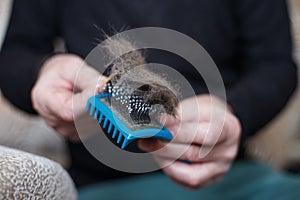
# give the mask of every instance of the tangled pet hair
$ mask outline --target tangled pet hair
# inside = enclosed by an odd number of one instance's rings
[[[129,114],[134,124],[150,124],[150,118],[156,118],[165,113],[176,117],[176,109],[179,102],[177,97],[178,93],[177,89],[163,76],[152,71],[147,67],[144,55],[141,51],[135,50],[123,55],[119,57],[102,73],[109,78],[105,89],[111,93],[113,98],[113,103],[110,102],[113,109],[120,113],[123,117]],[[113,39],[108,37],[105,46],[111,57],[115,57],[123,52],[128,52],[128,50],[136,49],[132,43],[123,38],[119,38]]]

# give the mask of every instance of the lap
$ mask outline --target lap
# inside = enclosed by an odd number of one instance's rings
[[[185,189],[172,182],[167,176],[158,173],[149,175],[139,176],[116,181],[110,181],[96,185],[90,186],[79,190],[79,199],[120,199],[124,200],[141,199],[145,200],[162,199],[170,199],[174,200],[179,199],[197,199],[201,198],[208,199],[263,199],[297,199],[300,195],[300,177],[278,172],[265,165],[252,161],[240,161],[235,163],[229,172],[220,183],[211,186],[203,189],[195,190],[191,190]]]

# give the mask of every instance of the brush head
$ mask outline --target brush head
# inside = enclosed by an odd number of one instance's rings
[[[168,130],[168,129],[163,126],[159,127],[160,128],[152,127],[147,125],[147,126],[143,128],[140,126],[136,129],[131,128],[118,116],[102,101],[103,99],[112,96],[108,93],[102,93],[89,98],[86,107],[86,111],[97,120],[103,131],[108,135],[110,135],[109,140],[123,149],[132,142],[137,139],[144,138],[149,138],[151,137],[169,141],[172,139],[172,134]],[[140,152],[135,149],[134,152]]]

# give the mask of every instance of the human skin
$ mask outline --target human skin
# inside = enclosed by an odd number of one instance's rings
[[[81,58],[72,54],[59,54],[48,59],[43,65],[39,73],[38,79],[31,92],[31,97],[34,108],[47,124],[55,130],[60,135],[75,142],[80,140],[75,127],[74,118],[84,111],[84,107],[88,98],[94,94],[97,84],[99,89],[101,86],[101,81],[103,77],[97,71],[91,67],[87,66]],[[73,101],[76,101],[76,105],[82,105],[80,106],[73,107]],[[79,72],[85,76],[77,76]],[[74,93],[75,90],[81,92]]]
[[[144,139],[139,141],[139,147],[145,151],[150,152],[155,152],[154,155],[159,164],[164,165],[163,171],[173,180],[177,183],[185,187],[193,189],[201,188],[220,181],[230,168],[231,164],[237,155],[241,131],[241,126],[239,121],[231,111],[230,107],[224,102],[216,97],[205,94],[183,100],[179,106],[179,117],[175,119],[169,116],[164,119],[164,125],[170,130],[174,137],[171,144],[166,145],[166,142],[158,139]],[[211,117],[214,112],[216,118],[213,121]],[[184,152],[179,158],[178,152]],[[155,151],[164,147],[160,152]],[[211,110],[213,105],[214,111]]]
[[[178,110],[178,117],[169,116],[165,116],[163,120],[164,125],[171,131],[174,137],[171,144],[166,145],[166,142],[156,139],[143,139],[139,141],[139,147],[148,152],[152,152],[165,146],[164,150],[153,154],[159,164],[164,166],[163,170],[170,178],[184,187],[196,189],[204,187],[219,181],[226,174],[237,154],[241,131],[241,126],[238,120],[231,111],[230,107],[223,101],[213,96],[206,94],[183,100],[180,104]],[[72,141],[80,141],[74,122],[74,118],[84,111],[84,107],[88,98],[94,94],[96,90],[103,88],[105,77],[100,75],[96,70],[86,65],[80,57],[70,54],[59,54],[48,59],[43,65],[40,71],[38,79],[32,90],[31,98],[34,108],[50,127],[56,130],[58,134]],[[73,109],[72,103],[74,98],[78,105],[83,105]],[[207,155],[201,153],[201,149],[207,150]],[[86,76],[76,76],[79,71]],[[178,152],[183,152],[182,156],[178,157]],[[212,114],[217,117],[212,121]],[[74,95],[74,90],[78,91]],[[189,162],[182,162],[184,160]]]

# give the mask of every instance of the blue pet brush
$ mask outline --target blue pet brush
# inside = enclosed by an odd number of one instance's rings
[[[167,114],[176,117],[176,110],[179,102],[177,96],[178,92],[174,85],[169,83],[165,77],[160,76],[157,72],[153,71],[148,67],[142,66],[147,63],[142,51],[131,51],[119,57],[119,52],[125,52],[132,49],[137,49],[132,43],[124,38],[107,38],[105,47],[108,53],[108,57],[116,57],[112,64],[106,68],[102,74],[108,78],[105,80],[104,93],[95,95],[88,100],[86,107],[86,111],[96,119],[104,131],[114,139],[116,138],[116,143],[123,149],[131,142],[136,139],[145,138],[157,138],[168,141],[172,139],[171,132],[158,121],[159,117],[163,114]]]
[[[106,85],[107,91],[104,93],[95,95],[89,98],[86,107],[86,111],[97,120],[104,131],[114,139],[117,137],[117,144],[120,144],[121,148],[123,149],[131,142],[136,139],[145,138],[156,138],[168,141],[172,140],[172,135],[169,130],[156,120],[150,117],[152,113],[156,111],[149,102],[145,102],[143,98],[136,93],[131,93],[129,96],[127,91],[120,87],[108,84]]]

